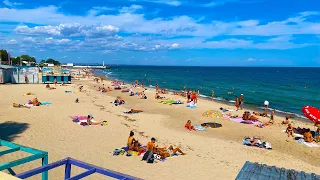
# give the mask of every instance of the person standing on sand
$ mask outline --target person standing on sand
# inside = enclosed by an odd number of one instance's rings
[[[187,90],[186,84],[184,87],[184,93],[186,94],[187,93],[186,88]]]
[[[159,90],[159,86],[157,82],[156,84],[156,92],[160,91]]]
[[[241,94],[239,100],[239,104],[241,111],[243,108],[243,103],[244,99],[243,98],[243,94]]]
[[[214,100],[214,91],[212,89],[212,100]]]
[[[239,106],[239,99],[236,95],[235,99],[235,103],[236,109],[238,112]]]
[[[58,79],[54,78],[54,83],[55,87],[57,84],[57,80]]]

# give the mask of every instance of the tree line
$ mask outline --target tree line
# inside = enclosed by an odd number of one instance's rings
[[[36,58],[28,55],[22,55],[20,56],[14,57],[10,57],[10,59],[12,63],[12,65],[26,65],[23,61],[27,62],[34,65],[37,63]],[[0,64],[10,65],[8,63],[8,52],[6,50],[2,49],[0,51]],[[42,64],[48,63],[56,65],[60,65],[61,63],[58,61],[51,58],[46,59],[48,60],[41,60],[39,63],[39,65],[44,65]]]

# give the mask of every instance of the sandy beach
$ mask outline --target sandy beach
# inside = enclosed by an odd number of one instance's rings
[[[2,139],[49,152],[49,162],[53,162],[66,157],[72,157],[96,165],[144,179],[234,179],[246,161],[256,162],[312,173],[320,174],[320,148],[311,148],[299,143],[284,133],[286,126],[281,124],[283,117],[275,117],[275,124],[262,128],[235,122],[225,119],[214,119],[223,126],[215,129],[209,128],[205,131],[189,132],[183,128],[187,120],[191,120],[193,125],[198,125],[214,120],[201,115],[208,110],[217,110],[221,107],[234,110],[236,108],[215,101],[199,100],[197,108],[193,109],[186,108],[185,105],[165,105],[154,99],[155,89],[149,89],[145,92],[149,99],[139,99],[135,96],[130,97],[128,93],[115,90],[105,93],[98,92],[96,88],[102,84],[94,82],[92,78],[82,78],[65,87],[57,85],[56,90],[47,90],[44,84],[0,85],[0,134]],[[141,161],[141,157],[112,156],[113,151],[126,145],[127,139],[131,130],[135,132],[135,136],[142,144],[147,144],[151,137],[156,137],[158,146],[170,146],[179,147],[187,155],[174,157],[162,162],[151,164]],[[72,122],[71,116],[92,114],[96,121],[108,121],[109,125],[84,127]],[[245,136],[258,136],[264,141],[270,142],[273,149],[269,150],[253,147],[243,146],[242,141]],[[11,107],[13,102],[23,104],[36,97],[41,101],[50,101],[51,105],[35,107],[28,109]],[[14,168],[18,173],[40,166],[40,160]],[[48,173],[51,180],[62,179],[64,171],[61,167]],[[0,157],[0,163],[26,156],[26,154],[16,153]],[[308,127],[313,130],[313,124],[292,120],[293,127]],[[115,107],[112,103],[118,95],[127,102],[123,105]],[[135,108],[145,112],[129,115],[122,112]],[[167,98],[186,100],[179,96],[165,94]],[[104,176],[94,175],[86,179],[106,179]],[[244,110],[230,112],[234,115],[242,115]],[[27,91],[36,94],[31,96],[23,96]],[[111,87],[111,81],[107,80],[103,84]],[[269,118],[260,118],[261,122],[268,122]],[[79,85],[84,85],[83,91],[79,93]],[[73,102],[79,97],[80,104]],[[73,169],[74,173],[82,171],[78,169]],[[136,88],[135,91],[142,91],[142,88]],[[75,92],[68,94],[64,91],[70,91]],[[40,179],[40,175],[33,179]]]

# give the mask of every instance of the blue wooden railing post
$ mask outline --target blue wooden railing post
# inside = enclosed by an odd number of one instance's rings
[[[44,166],[48,164],[48,155],[47,155],[43,157],[42,160],[42,166]],[[44,171],[43,173],[42,171],[42,180],[48,180],[48,171]]]
[[[71,176],[71,164],[69,162],[68,160],[65,166],[65,179],[69,179]]]

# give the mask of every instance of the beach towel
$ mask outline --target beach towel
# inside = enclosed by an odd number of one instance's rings
[[[188,105],[185,107],[190,108],[196,108],[198,106],[194,105]]]
[[[41,102],[41,105],[39,106],[49,105],[53,103],[49,102]]]
[[[165,100],[167,101],[162,101],[159,103],[166,104],[172,104],[176,101],[174,100]]]
[[[194,126],[197,131],[206,131],[206,128],[198,125],[196,125]]]
[[[183,104],[183,102],[179,100],[172,103],[173,104]]]
[[[303,135],[295,133],[293,133],[294,137],[299,138],[303,138]],[[282,132],[286,133],[286,130],[282,130]]]
[[[301,138],[301,139],[298,140],[298,142],[305,145],[309,147],[320,147],[319,145],[314,142],[309,143],[304,141],[305,140]]]

